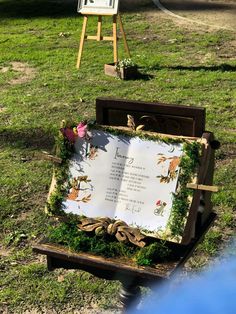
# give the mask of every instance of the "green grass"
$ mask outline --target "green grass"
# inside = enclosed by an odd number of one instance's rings
[[[53,153],[54,139],[62,119],[77,120],[84,118],[95,119],[95,99],[100,96],[162,102],[205,107],[207,112],[206,129],[213,132],[221,143],[221,147],[216,156],[215,184],[220,185],[220,192],[214,195],[214,210],[219,214],[215,225],[190,261],[191,269],[201,267],[224,248],[235,232],[235,218],[236,198],[235,190],[236,148],[235,138],[236,122],[236,61],[229,55],[232,51],[231,42],[236,39],[233,32],[220,30],[216,31],[188,29],[175,25],[172,21],[159,16],[154,20],[147,17],[145,11],[148,7],[141,8],[139,13],[130,11],[123,14],[123,21],[133,59],[138,65],[144,79],[123,81],[104,75],[103,64],[112,62],[112,45],[108,42],[86,42],[80,71],[75,67],[83,18],[76,13],[76,1],[28,0],[19,1],[7,0],[0,0],[0,149],[0,165],[1,169],[0,184],[0,251],[2,255],[0,263],[0,305],[13,313],[23,311],[28,308],[55,308],[60,312],[70,312],[96,302],[103,308],[117,303],[117,299],[108,296],[116,292],[118,287],[116,283],[101,281],[90,275],[78,271],[74,272],[58,271],[50,273],[46,270],[45,261],[40,262],[39,257],[31,252],[31,244],[46,232],[48,219],[43,213],[52,174],[52,165],[41,157],[42,149]],[[21,73],[14,71],[12,65],[14,61],[26,64],[33,69],[33,75],[29,80],[21,84],[10,84],[10,80],[22,77]],[[88,32],[94,35],[97,22],[96,18],[89,18]],[[111,30],[111,19],[107,17],[103,24],[104,33],[109,34]],[[121,40],[119,46],[119,59],[126,57]],[[65,278],[62,282],[58,282],[59,273]],[[6,67],[9,71],[1,71]]]
[[[69,312],[72,313],[73,311],[86,305],[87,301],[92,302],[93,300],[98,301],[95,296],[100,295],[99,306],[108,307],[111,309],[116,305],[117,299],[112,294],[116,295],[118,287],[116,283],[109,283],[104,280],[94,278],[93,276],[86,273],[79,273],[75,271],[70,271],[66,272],[59,270],[52,272],[47,271],[46,266],[40,263],[32,263],[28,265],[15,265],[14,262],[9,271],[8,269],[8,276],[0,277],[2,290],[0,292],[0,299],[9,304],[8,310],[14,313],[22,313],[22,310],[36,308],[42,311],[45,306],[49,309],[59,311],[68,310],[68,303],[69,305]]]

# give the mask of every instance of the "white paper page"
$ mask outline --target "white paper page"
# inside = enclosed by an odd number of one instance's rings
[[[152,231],[165,231],[170,215],[172,206],[172,193],[175,193],[178,176],[178,166],[175,170],[175,178],[169,180],[168,173],[168,169],[173,159],[179,160],[179,158],[182,154],[182,144],[166,144],[162,142],[150,141],[143,140],[137,137],[130,139],[128,155],[132,163],[126,162],[124,167],[117,167],[123,175],[123,179],[121,185],[121,192],[116,209],[116,218],[123,220],[129,224]],[[122,148],[119,148],[119,152],[122,154]],[[117,159],[118,164],[122,157]]]
[[[117,14],[118,10],[119,0],[79,0],[78,3],[78,12],[84,14],[112,14]]]
[[[95,7],[102,8],[112,7],[113,5],[114,0],[85,0],[84,3],[84,5],[91,7]]]
[[[119,190],[121,181],[119,180],[113,180],[112,163],[116,148],[120,139],[117,137],[102,131],[98,131],[92,130],[92,142],[94,146],[98,147],[96,153],[93,155],[85,157],[91,152],[91,145],[82,139],[78,138],[75,144],[76,153],[72,158],[69,171],[72,178],[75,178],[81,176],[88,176],[88,180],[92,180],[88,183],[82,182],[82,189],[79,190],[78,197],[74,200],[66,200],[63,204],[65,212],[71,212],[75,214],[82,215],[89,217],[96,217],[100,216],[114,218],[115,213],[116,203],[111,201],[117,191]],[[80,201],[85,197],[87,197],[91,194],[91,199],[87,202]]]
[[[73,195],[63,203],[66,212],[71,212],[89,217],[107,216],[111,218],[120,219],[131,225],[152,231],[165,230],[169,218],[172,205],[172,193],[175,192],[178,175],[178,164],[179,158],[182,154],[182,144],[166,144],[162,142],[144,140],[139,138],[130,138],[123,136],[117,136],[98,130],[92,130],[92,143],[96,148],[92,147],[82,139],[78,139],[76,143],[76,153],[71,162],[70,173],[73,178],[87,176],[87,182],[80,182],[79,187],[79,192],[75,200],[73,191],[69,194]]]

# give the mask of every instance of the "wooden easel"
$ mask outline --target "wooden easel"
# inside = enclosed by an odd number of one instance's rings
[[[79,50],[76,68],[77,67],[78,70],[80,67],[81,62],[84,43],[86,39],[90,40],[103,41],[113,41],[113,53],[114,63],[118,62],[118,47],[117,26],[117,19],[119,24],[120,29],[124,42],[124,46],[126,51],[128,55],[128,57],[130,57],[130,53],[126,38],[126,35],[123,26],[120,14],[119,13],[115,15],[112,15],[113,19],[113,25],[112,29],[113,31],[113,35],[111,36],[102,36],[102,15],[98,15],[97,35],[93,36],[90,36],[86,35],[86,30],[88,18],[88,15],[84,15],[84,17],[81,36]]]

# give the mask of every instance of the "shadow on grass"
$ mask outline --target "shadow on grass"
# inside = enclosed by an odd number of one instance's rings
[[[11,0],[4,0],[0,2],[0,18],[21,18],[28,19],[26,18],[47,17],[51,18],[70,17],[76,17],[80,16],[77,11],[78,0],[23,0],[19,1]],[[120,10],[122,12],[142,12],[146,10],[156,10],[157,8],[151,0],[136,0],[132,1],[128,0],[126,1],[121,1]]]
[[[149,70],[155,70],[168,69],[173,70],[192,71],[210,71],[215,72],[213,71],[228,72],[235,72],[236,70],[236,66],[227,64],[224,64],[212,66],[163,66],[165,67],[158,65],[160,64],[157,64],[150,67],[149,66]]]
[[[24,18],[47,17],[51,18],[70,17],[78,17],[77,8],[78,0],[23,0],[19,1],[11,0],[4,0],[0,2],[0,18]],[[164,1],[164,5],[168,7],[168,9],[179,10],[184,10],[188,11],[197,10],[201,11],[208,10],[216,10],[229,9],[231,8],[230,4],[226,3],[225,4],[219,3],[206,3],[194,1],[185,2],[184,4],[181,2]],[[126,12],[134,12],[154,11],[158,10],[157,6],[155,5],[153,0],[121,0],[120,3],[120,9],[121,13]]]
[[[5,147],[10,146],[18,148],[26,148],[37,149],[52,150],[55,142],[53,134],[47,133],[43,130],[44,129],[38,128],[35,129],[11,130],[13,129],[3,130],[0,134],[0,147]]]
[[[154,78],[155,76],[150,74],[144,73],[139,72],[141,71],[137,71],[137,74],[136,72],[135,77],[127,79],[125,80],[134,81],[142,80],[144,81],[148,81]]]
[[[0,18],[29,18],[29,19],[37,17],[47,17],[58,18],[68,16],[73,17],[78,17],[77,9],[77,5],[78,1],[76,0],[24,0],[20,1],[10,0],[0,1]]]

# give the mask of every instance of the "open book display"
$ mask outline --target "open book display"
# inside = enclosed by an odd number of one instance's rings
[[[87,130],[87,125],[80,123],[76,130],[66,127],[62,128],[64,149],[74,150],[69,160],[68,171],[63,182],[57,179],[57,187],[63,191],[64,195],[60,210],[53,207],[55,202],[55,185],[48,202],[48,209],[54,214],[58,215],[58,211],[63,215],[71,213],[80,216],[79,228],[85,231],[99,233],[107,233],[113,235],[120,241],[128,241],[141,247],[146,245],[145,239],[152,237],[182,244],[185,230],[191,211],[198,211],[192,205],[194,191],[185,186],[190,182],[196,182],[200,157],[206,143],[205,139],[197,138],[177,137],[142,131],[137,131],[122,127],[93,126]]]

